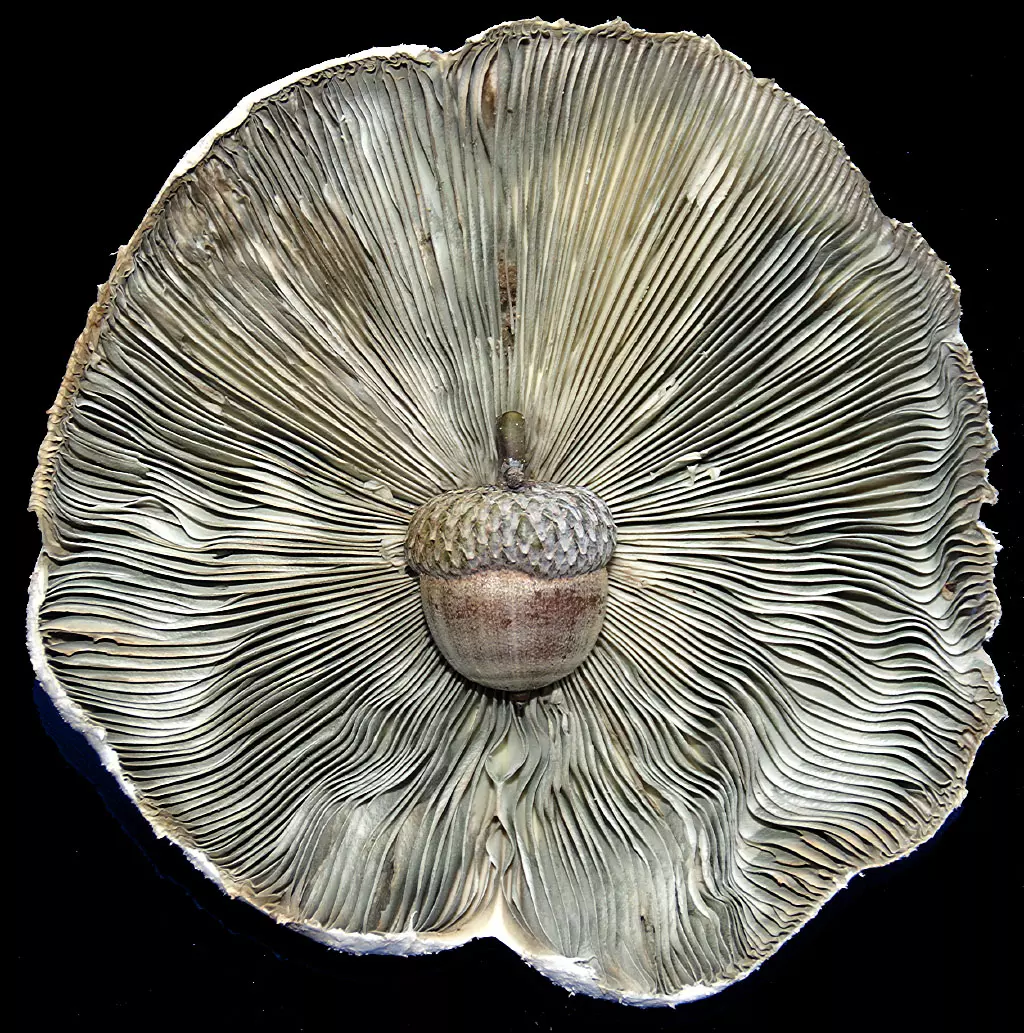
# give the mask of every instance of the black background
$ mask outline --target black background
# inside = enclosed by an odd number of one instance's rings
[[[563,1030],[581,1028],[724,1030],[743,1028],[1000,1029],[1019,957],[1010,932],[1016,920],[1020,867],[1012,848],[1019,819],[1019,723],[1008,719],[983,745],[969,781],[969,798],[935,838],[904,861],[856,879],[810,925],[746,980],[710,999],[673,1010],[640,1011],[566,994],[490,939],[424,959],[357,957],[333,953],[221,895],[169,844],[157,841],[60,721],[33,684],[15,613],[10,717],[19,808],[9,838],[20,875],[10,880],[19,998],[38,1028],[312,1029],[371,1025],[385,1029]],[[94,293],[178,158],[247,93],[303,67],[370,47],[407,42],[451,49],[495,20],[524,13],[506,8],[466,18],[426,11],[405,15],[383,5],[357,13],[292,4],[218,21],[200,4],[144,15],[130,8],[104,9],[80,20],[37,12],[38,30],[18,37],[25,65],[26,125],[7,165],[18,186],[8,196],[9,224],[26,227],[8,249],[21,259],[8,296],[36,301],[15,307],[22,336],[8,345],[25,369],[10,394],[19,420],[13,458],[14,509],[22,510],[48,408]],[[884,8],[777,7],[753,19],[721,4],[680,11],[618,4],[542,11],[592,25],[619,13],[637,28],[708,33],[823,117],[868,178],[884,213],[914,224],[951,268],[963,290],[963,332],[986,386],[1001,451],[990,465],[1002,501],[983,515],[1004,543],[996,578],[1006,613],[990,648],[1012,709],[1020,668],[1014,634],[1021,614],[1020,493],[1005,457],[1020,452],[1019,314],[1016,202],[1019,160],[1012,152],[1021,117],[1009,100],[1010,26],[963,9],[953,23],[929,13],[902,20]],[[39,543],[33,517],[21,516],[10,595],[18,610]]]

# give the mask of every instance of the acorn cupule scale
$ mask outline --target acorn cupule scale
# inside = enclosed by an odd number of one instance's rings
[[[451,666],[473,683],[512,693],[530,692],[550,685],[573,672],[590,654],[603,624],[608,586],[607,566],[615,546],[615,527],[606,505],[589,489],[546,483],[526,483],[517,488],[495,485],[445,492],[420,507],[411,518],[406,544],[406,562],[420,577],[421,603],[434,642]]]

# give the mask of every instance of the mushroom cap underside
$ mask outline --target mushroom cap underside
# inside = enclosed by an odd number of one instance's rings
[[[994,539],[978,522],[993,443],[982,389],[958,330],[958,294],[946,268],[912,228],[884,218],[840,146],[804,107],[705,38],[526,21],[495,27],[452,54],[400,49],[331,62],[252,97],[180,163],[116,264],[77,345],[53,412],[32,495],[44,538],[30,603],[30,643],[39,677],[69,720],[85,731],[157,830],[172,837],[226,890],[336,947],[415,953],[495,934],[564,986],[633,1003],[672,1003],[709,994],[755,968],[859,870],[903,855],[931,835],[960,800],[975,749],[1004,711],[982,644],[999,615],[992,586]],[[531,465],[539,481],[584,486],[607,504],[618,529],[604,624],[591,656],[552,693],[521,705],[468,683],[435,650],[401,551],[411,514],[432,496],[495,482],[493,420],[511,410],[529,416]]]

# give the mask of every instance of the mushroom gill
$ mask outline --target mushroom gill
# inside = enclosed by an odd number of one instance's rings
[[[102,287],[53,409],[32,493],[44,540],[30,595],[30,646],[39,677],[67,720],[86,733],[157,831],[174,839],[222,888],[322,941],[351,951],[425,952],[495,935],[564,987],[633,1004],[670,1004],[710,994],[755,968],[859,871],[901,857],[932,835],[961,800],[974,751],[1004,712],[983,642],[996,624],[992,537],[978,521],[992,441],[982,386],[958,330],[958,289],[916,230],[883,217],[841,146],[806,108],[707,38],[638,32],[619,22],[591,29],[528,20],[494,27],[451,54],[406,47],[328,63],[251,96],[178,165]],[[547,577],[541,592],[579,592],[561,578],[595,576],[587,640],[568,675],[543,655],[522,679],[459,674],[462,654],[427,620],[456,622],[454,594]],[[458,526],[464,565],[453,572],[438,529]],[[504,531],[510,528],[484,567],[467,543]],[[511,636],[537,614],[518,601],[506,615]],[[601,565],[578,563],[579,542],[600,542]],[[548,535],[573,560],[551,574]],[[474,617],[457,635],[491,638]]]

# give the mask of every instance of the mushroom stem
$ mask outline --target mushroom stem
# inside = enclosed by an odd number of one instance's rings
[[[506,411],[498,418],[497,425],[498,451],[501,462],[501,474],[507,488],[515,490],[526,484],[526,427],[523,415],[515,411]]]

